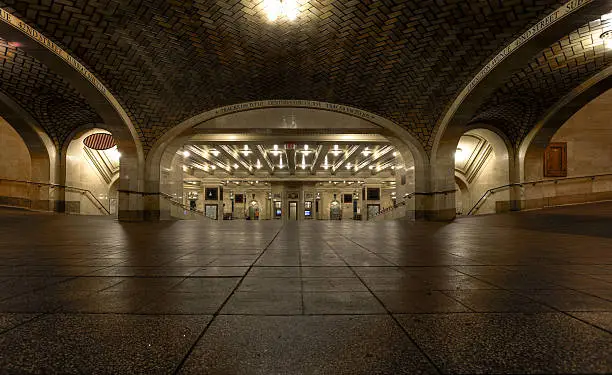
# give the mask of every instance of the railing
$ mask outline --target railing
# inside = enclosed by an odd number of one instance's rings
[[[525,188],[526,185],[530,185],[535,186],[539,184],[552,183],[556,184],[563,181],[578,180],[584,179],[588,180],[589,179],[593,181],[597,178],[602,177],[612,177],[612,173],[606,173],[602,174],[598,174],[581,176],[575,176],[558,178],[550,179],[544,179],[524,182],[520,183],[513,183],[500,186],[489,189],[484,193],[472,208],[468,211],[467,215],[473,215],[479,210],[489,197],[493,195],[497,192],[508,189],[514,187]]]
[[[69,186],[57,184],[49,183],[38,182],[23,180],[4,179],[0,179],[0,184],[8,182],[11,183],[25,184],[26,186],[47,187],[51,190],[52,189],[63,189],[67,191],[75,192],[87,197],[91,202],[102,214],[107,215],[111,215],[109,211],[95,196],[90,190]]]
[[[415,195],[414,191],[413,193],[406,194],[404,197],[404,201],[399,202],[395,202],[393,206],[387,207],[380,210],[376,215],[372,216],[372,218],[391,212],[398,208],[406,205],[409,199],[410,199]]]
[[[160,192],[160,196],[165,199],[171,204],[181,208],[185,211],[191,212],[203,217],[209,220],[215,221],[216,220],[206,215],[205,212],[200,210],[194,209],[184,204],[171,195],[166,193]]]
[[[397,202],[392,206],[381,210],[375,215],[371,217],[374,218],[394,211],[394,210],[406,205],[407,205],[408,201],[412,199],[413,197],[417,195],[430,196],[435,195],[453,193],[457,191],[453,189],[453,190],[440,191],[432,192],[413,192],[403,195],[404,200],[400,202]]]
[[[205,215],[206,214],[202,211],[189,207],[176,199],[171,195],[166,193],[160,192],[159,195],[166,200],[171,204],[181,208],[186,211],[192,212],[199,215],[206,217],[212,220],[212,219]]]

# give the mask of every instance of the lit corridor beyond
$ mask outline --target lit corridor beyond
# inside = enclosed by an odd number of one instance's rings
[[[146,223],[122,223],[104,218],[42,214],[6,209],[0,210],[0,373],[44,373],[343,374],[454,373],[603,373],[612,371],[612,204],[606,203],[520,213],[459,219],[452,223],[371,222],[189,221]]]

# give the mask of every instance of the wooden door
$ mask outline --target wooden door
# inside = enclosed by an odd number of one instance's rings
[[[567,143],[563,142],[564,143],[550,143],[547,147],[544,154],[544,177],[567,177]]]

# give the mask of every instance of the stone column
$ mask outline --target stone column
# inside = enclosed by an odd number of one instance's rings
[[[48,188],[50,193],[50,200],[52,203],[53,211],[60,213],[66,213],[66,192],[64,187],[66,183],[66,175],[67,171],[66,166],[66,157],[67,147],[65,148],[60,148],[55,156],[55,160],[52,167],[53,173],[53,177],[50,182],[51,183],[58,186]]]

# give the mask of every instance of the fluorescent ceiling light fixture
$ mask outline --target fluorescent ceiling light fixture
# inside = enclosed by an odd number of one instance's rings
[[[184,153],[182,153],[184,157],[188,157],[190,156],[190,152],[186,150],[184,151],[182,152]]]
[[[214,156],[218,156],[220,152],[217,150],[212,150],[211,152]]]
[[[367,157],[368,156],[372,153],[371,149],[370,151],[368,147],[366,147],[362,152],[363,155]]]
[[[234,169],[238,169],[239,167],[239,165],[237,164],[235,164],[233,165]]]

